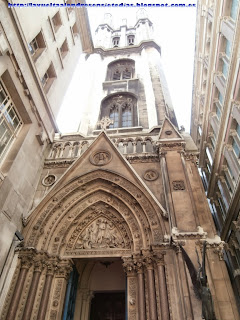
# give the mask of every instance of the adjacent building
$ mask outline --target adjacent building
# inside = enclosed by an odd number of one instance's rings
[[[1,253],[0,266],[1,277],[0,284],[0,308],[2,309],[6,294],[6,289],[9,285],[7,277],[11,272],[10,266],[12,261],[15,247],[21,238],[22,220],[32,208],[34,198],[46,155],[58,129],[56,123],[56,118],[62,99],[79,58],[83,52],[91,53],[92,43],[87,14],[84,8],[77,11],[72,8],[54,8],[46,10],[45,8],[8,8],[8,1],[0,1],[0,249]]]
[[[240,168],[240,90],[240,20],[239,16],[240,4],[238,0],[225,0],[223,1],[199,1],[198,5],[196,35],[196,42],[193,99],[191,126],[191,134],[200,151],[199,164],[202,178],[218,233],[221,238],[226,244],[224,257],[229,270],[236,297],[239,304],[240,290],[240,253],[239,249],[240,241],[240,222],[239,218],[240,200],[240,182],[239,178]]]

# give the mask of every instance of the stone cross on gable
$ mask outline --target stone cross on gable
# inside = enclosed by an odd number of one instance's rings
[[[114,123],[115,122],[108,117],[104,117],[99,121],[97,122],[97,126],[98,125],[102,128],[100,129],[106,130],[109,125]]]

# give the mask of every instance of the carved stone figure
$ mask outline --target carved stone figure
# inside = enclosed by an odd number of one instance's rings
[[[148,181],[153,181],[157,179],[158,178],[158,174],[155,170],[151,169],[153,170],[147,170],[144,174],[144,179]]]
[[[89,249],[96,248],[94,249],[107,248],[124,248],[125,246],[123,239],[119,232],[111,222],[106,219],[102,217],[93,222],[80,236],[77,242],[75,247],[78,249]]]
[[[183,180],[177,180],[172,182],[173,186],[173,190],[185,190],[185,185]]]
[[[98,120],[97,125],[100,126],[101,129],[106,130],[109,126],[109,125],[114,123],[115,122],[108,117],[104,117],[99,121]]]
[[[46,186],[50,186],[54,184],[56,180],[56,177],[53,175],[49,175],[47,176],[43,179],[42,184]]]
[[[104,165],[110,162],[111,160],[111,155],[108,151],[104,150],[99,150],[90,156],[90,162],[95,165],[100,166]]]
[[[199,260],[199,256],[198,258],[199,268],[198,273],[196,270],[190,258],[184,249],[180,244],[178,244],[182,251],[183,257],[185,261],[189,271],[193,285],[195,294],[202,302],[202,319],[209,320],[217,320],[215,315],[211,292],[208,286],[205,265],[206,244],[205,240],[203,247],[203,255],[202,264],[200,264]]]

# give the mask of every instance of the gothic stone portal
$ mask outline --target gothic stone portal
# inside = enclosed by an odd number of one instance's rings
[[[125,287],[126,279],[121,260],[114,258],[100,258],[98,259],[80,259],[76,260],[76,268],[79,274],[79,278],[77,292],[75,300],[75,306],[74,319],[87,319],[100,320],[125,320]],[[67,302],[71,305],[71,301]]]

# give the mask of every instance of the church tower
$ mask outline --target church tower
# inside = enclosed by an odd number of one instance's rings
[[[84,79],[84,85],[89,88],[85,94],[85,101],[88,111],[87,115],[82,121],[79,130],[81,133],[88,134],[90,128],[85,125],[89,123],[92,130],[101,128],[96,126],[96,121],[100,120],[104,117],[110,117],[114,123],[110,125],[109,129],[116,129],[120,132],[129,128],[133,131],[138,127],[137,131],[143,131],[161,125],[166,115],[176,127],[177,122],[173,108],[164,73],[161,60],[161,48],[153,39],[153,26],[144,9],[141,9],[137,14],[136,22],[134,27],[128,27],[126,19],[123,19],[121,25],[117,28],[113,28],[112,17],[110,14],[105,14],[103,21],[96,30],[96,45],[94,53],[87,58],[87,70],[92,69],[94,76],[88,76],[88,79]],[[126,105],[127,101],[131,101],[132,107],[119,107],[116,105]]]
[[[86,68],[90,70],[86,84],[85,115],[79,127],[79,132],[56,136],[45,161],[32,209],[23,219],[24,225],[22,232],[25,241],[18,248],[11,267],[15,271],[9,286],[2,314],[2,320],[27,319],[68,319],[74,320],[119,319],[132,320],[239,319],[232,289],[223,257],[225,245],[217,235],[197,168],[197,149],[189,134],[179,129],[165,79],[161,59],[161,48],[153,39],[153,26],[145,11],[139,10],[134,28],[129,27],[125,19],[117,30],[113,27],[111,15],[107,14],[96,31],[96,46],[93,53],[86,57]]]

